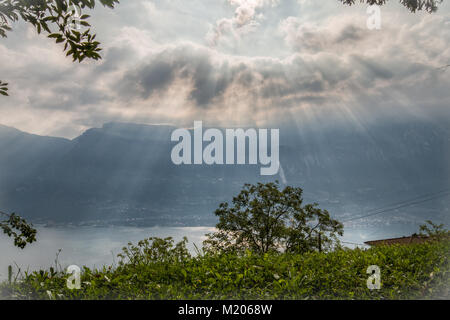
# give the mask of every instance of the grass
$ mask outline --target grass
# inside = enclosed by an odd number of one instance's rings
[[[81,277],[81,289],[69,290],[66,285],[68,276],[64,271],[52,268],[23,274],[18,280],[10,284],[6,282],[0,284],[0,296],[7,299],[445,299],[449,299],[450,269],[449,259],[450,247],[450,240],[404,246],[392,246],[376,247],[365,250],[357,249],[342,249],[326,253],[313,252],[301,254],[272,253],[259,256],[248,252],[242,255],[234,254],[200,254],[194,257],[190,256],[181,242],[176,247],[169,242],[156,244],[150,238],[136,245],[129,244],[124,250],[118,267],[106,266],[98,270],[92,270],[83,266]],[[367,289],[367,280],[369,276],[366,272],[369,265],[378,265],[381,270],[381,290],[371,290]]]

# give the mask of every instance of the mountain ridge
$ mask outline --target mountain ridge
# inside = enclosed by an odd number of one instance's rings
[[[35,221],[77,222],[90,220],[113,221],[146,221],[150,224],[176,223],[213,224],[215,220],[214,211],[220,202],[229,200],[238,193],[244,183],[250,183],[283,180],[281,176],[263,177],[259,175],[259,165],[233,166],[206,165],[176,166],[171,162],[170,153],[174,143],[170,141],[170,132],[176,128],[169,125],[152,125],[109,122],[98,128],[91,128],[72,140],[29,134],[13,128],[0,125],[0,146],[4,151],[0,156],[0,199],[3,209],[18,212]],[[356,127],[338,128],[322,132],[318,129],[298,131],[287,127],[280,127],[280,159],[287,184],[303,187],[306,201],[317,202],[332,213],[341,216],[410,196],[442,189],[449,186],[448,176],[449,137],[447,131],[428,123],[393,123],[369,127],[366,132]],[[425,210],[443,220],[448,216],[448,205],[437,199]],[[418,216],[422,207],[407,212]]]

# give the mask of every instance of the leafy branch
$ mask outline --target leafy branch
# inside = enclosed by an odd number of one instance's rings
[[[8,92],[7,94],[8,88],[8,83],[5,83],[0,80],[0,94],[6,96],[8,96]]]
[[[64,52],[66,52],[66,56],[71,56],[74,61],[82,62],[86,58],[97,60],[102,58],[99,53],[102,49],[99,47],[100,43],[95,40],[96,35],[91,32],[90,25],[86,20],[91,16],[81,13],[83,9],[94,9],[96,2],[95,0],[0,0],[0,37],[7,37],[7,32],[12,30],[11,24],[21,19],[31,24],[35,27],[38,34],[45,33],[48,38],[55,39],[56,43],[64,44]],[[97,0],[104,6],[112,8],[119,3],[119,0]],[[7,96],[7,83],[0,82],[0,94]]]
[[[444,1],[442,0],[399,0],[400,3],[413,13],[420,11],[425,11],[429,13],[432,13],[438,10],[438,5]],[[387,0],[359,0],[360,3],[365,3],[369,5],[378,5],[380,6],[386,4]],[[339,0],[344,4],[352,6],[358,0]]]
[[[14,238],[14,245],[22,249],[28,244],[36,241],[36,235],[37,231],[34,229],[32,224],[27,223],[27,221],[14,213],[8,214],[0,211],[0,216],[5,217],[5,220],[0,220],[0,227],[7,236]]]

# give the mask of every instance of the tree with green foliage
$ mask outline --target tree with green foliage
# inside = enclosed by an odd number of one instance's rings
[[[233,251],[242,252],[246,250],[261,254],[271,251],[285,251],[299,253],[311,251],[319,251],[326,250],[338,244],[338,235],[343,235],[343,225],[330,217],[328,211],[319,209],[316,203],[303,205],[302,188],[288,186],[280,190],[278,181],[271,183],[245,184],[243,190],[232,201],[232,205],[221,203],[215,213],[219,218],[219,222],[216,226],[217,232],[208,234],[204,244],[205,251]]]
[[[444,224],[439,224],[439,225],[434,223],[430,220],[426,220],[424,224],[420,225],[419,229],[420,231],[419,235],[431,238],[432,240],[441,241],[441,240],[450,238],[450,230],[448,230],[444,228]]]
[[[24,219],[14,213],[8,214],[0,211],[0,216],[4,218],[4,220],[0,220],[0,229],[8,236],[14,238],[14,245],[22,249],[28,244],[36,241],[36,229]]]
[[[439,5],[444,1],[442,0],[399,0],[399,2],[409,10],[414,13],[418,11],[425,11],[431,13],[437,11]],[[386,4],[387,0],[359,0],[359,2],[364,3],[370,5],[378,5],[380,6]],[[351,5],[355,4],[358,0],[338,0],[347,5]]]
[[[94,9],[96,2],[100,2],[103,5],[110,8],[114,8],[115,4],[119,3],[119,0],[10,0],[0,0],[0,37],[7,37],[7,32],[12,30],[11,24],[21,19],[26,22],[34,26],[39,34],[44,33],[50,38],[55,39],[56,43],[64,44],[64,52],[66,52],[66,56],[71,56],[74,61],[82,62],[84,59],[88,58],[96,60],[101,59],[100,52],[99,42],[95,40],[96,35],[91,32],[90,25],[87,21],[89,15],[85,14],[81,14],[82,10],[89,9]],[[8,96],[8,83],[4,82],[0,80],[0,95]]]

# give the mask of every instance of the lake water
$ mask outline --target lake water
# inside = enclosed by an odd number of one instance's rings
[[[214,231],[214,227],[153,227],[147,228],[125,227],[85,227],[69,228],[65,227],[51,228],[36,226],[38,233],[38,241],[29,245],[23,250],[13,247],[13,241],[0,233],[0,279],[6,279],[8,265],[12,265],[17,272],[17,265],[23,270],[35,270],[54,266],[56,255],[59,249],[58,263],[64,268],[72,264],[80,266],[99,267],[112,264],[118,261],[117,254],[121,252],[121,248],[127,245],[129,241],[136,243],[140,240],[150,237],[173,237],[175,241],[180,241],[185,235],[189,239],[188,248],[194,253],[194,242],[200,249],[206,233]]]
[[[194,253],[194,242],[200,249],[206,233],[216,230],[212,227],[150,227],[146,228],[130,227],[50,227],[36,226],[38,233],[38,241],[28,246],[23,250],[14,247],[12,241],[1,232],[0,237],[0,279],[6,279],[8,265],[12,265],[16,273],[19,267],[23,270],[37,270],[42,268],[47,269],[55,264],[55,258],[59,249],[58,263],[64,268],[70,265],[87,266],[93,268],[118,263],[117,254],[121,252],[121,248],[127,245],[129,241],[136,243],[140,240],[150,237],[172,237],[179,242],[183,236],[187,236],[189,241],[188,246],[189,250]],[[354,247],[351,243],[362,243],[366,240],[395,235],[385,233],[373,228],[357,229],[346,229],[343,240],[345,246]]]

